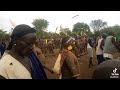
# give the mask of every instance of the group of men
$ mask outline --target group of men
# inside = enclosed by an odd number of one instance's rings
[[[94,47],[96,52],[98,63],[98,65],[102,63],[104,61],[110,60],[114,58],[112,54],[116,52],[118,48],[118,52],[119,50],[119,43],[116,44],[116,41],[114,37],[115,36],[110,33],[108,34],[104,33],[96,39],[95,35],[93,35],[89,38],[88,39],[84,36],[80,36],[75,38],[69,37],[65,37],[57,40],[49,39],[48,41],[46,40],[36,40],[36,32],[34,29],[27,25],[22,24],[15,27],[11,36],[11,40],[0,41],[0,58],[1,56],[0,65],[0,78],[3,79],[47,79],[47,76],[43,68],[47,69],[48,70],[52,73],[60,75],[61,79],[81,79],[80,66],[78,59],[79,56],[80,58],[80,55],[84,55],[87,52],[90,58],[89,61],[89,67],[93,66],[92,60],[93,56],[93,49]],[[47,51],[48,49],[50,54],[54,53],[54,49],[55,47],[59,47],[60,50],[59,53],[58,57],[53,68],[51,68],[47,67],[44,61],[45,61],[45,57],[44,54],[48,52]],[[119,40],[120,39],[116,40],[119,41]],[[8,51],[8,52],[6,51],[7,49]],[[20,74],[23,73],[22,75]]]
[[[87,47],[88,49],[88,53],[90,57],[90,63],[92,66],[91,60],[93,56],[93,49],[94,47],[96,52],[98,63],[99,64],[104,61],[107,60],[113,59],[114,57],[113,58],[113,53],[117,52],[119,50],[118,47],[117,43],[113,34],[111,33],[106,34],[106,33],[101,34],[103,35],[98,36],[96,40],[95,41],[94,36],[92,36],[88,39],[88,43]]]

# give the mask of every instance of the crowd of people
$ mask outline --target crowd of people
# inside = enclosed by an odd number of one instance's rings
[[[120,61],[118,60],[114,60],[113,53],[120,51],[120,37],[119,35],[116,39],[113,33],[107,33],[109,34],[104,33],[98,36],[94,34],[89,37],[83,36],[78,36],[74,38],[72,37],[54,38],[56,39],[51,38],[47,39],[36,38],[36,30],[28,25],[22,24],[21,25],[17,25],[13,30],[13,31],[10,38],[6,37],[5,39],[0,39],[0,79],[48,79],[44,69],[46,69],[52,73],[52,74],[56,74],[60,76],[59,78],[62,79],[82,79],[81,74],[80,68],[79,57],[80,57],[85,54],[88,54],[89,58],[89,66],[87,67],[91,68],[92,65],[93,67],[93,61],[92,63],[93,57],[93,50],[95,49],[98,65],[94,72],[92,77],[93,79],[106,78],[110,78],[110,71],[115,69],[116,67],[118,72],[118,74],[120,69],[119,65]],[[46,53],[53,55],[55,54],[54,50],[55,48],[59,49],[59,54],[54,66],[51,68],[48,67],[45,61],[46,57],[45,56]]]

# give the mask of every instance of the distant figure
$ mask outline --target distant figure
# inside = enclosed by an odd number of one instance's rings
[[[50,39],[47,46],[47,50],[48,50],[50,55],[53,54],[54,54],[54,47],[52,39],[51,41]]]
[[[43,63],[44,65],[45,61],[45,57],[40,48],[39,47],[39,41],[36,41],[34,45],[33,46],[34,49],[33,50],[38,57],[41,61],[41,63]]]
[[[92,60],[93,56],[93,52],[94,42],[93,36],[91,36],[88,40],[87,46],[87,50],[89,57],[89,67],[93,66]]]
[[[46,59],[41,50],[38,46],[38,41],[35,41],[37,42],[33,45],[34,49],[33,50],[36,55],[40,61],[44,69],[46,69],[52,73],[53,73],[52,69],[49,68],[46,64]]]
[[[105,61],[104,57],[103,56],[103,52],[104,42],[107,36],[106,32],[105,34],[104,32],[101,37],[101,38],[98,39],[97,42],[96,52],[98,63],[99,64],[104,61]]]
[[[1,38],[0,41],[0,60],[3,55],[6,49],[6,45],[5,40],[4,42]]]

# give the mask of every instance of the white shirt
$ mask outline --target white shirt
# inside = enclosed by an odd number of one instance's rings
[[[100,47],[101,43],[103,39],[104,38],[102,38],[98,40],[98,44],[96,48],[96,55],[102,55],[103,53],[103,51]]]
[[[87,47],[88,48],[92,48],[89,44],[88,42]]]
[[[32,79],[31,75],[27,69],[17,60],[10,55],[11,54],[7,54],[3,56],[0,61],[0,75],[6,78],[7,79]]]

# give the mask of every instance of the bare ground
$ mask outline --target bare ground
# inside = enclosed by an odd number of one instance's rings
[[[90,68],[88,67],[89,59],[87,55],[88,54],[86,54],[82,56],[81,56],[79,61],[80,63],[80,67],[81,75],[82,79],[91,79],[93,71],[94,71],[97,66],[97,61],[95,53],[95,50],[94,52],[94,56],[92,61],[94,65],[94,66]],[[57,58],[59,49],[55,49],[54,52],[55,50],[55,55],[47,55],[46,58],[46,62],[48,67],[51,68],[53,67]],[[47,75],[48,79],[58,79],[58,75],[54,74],[52,74],[47,70],[45,68],[45,71]],[[119,56],[120,58],[120,53],[116,52],[118,53],[114,53],[114,57],[116,60]]]

